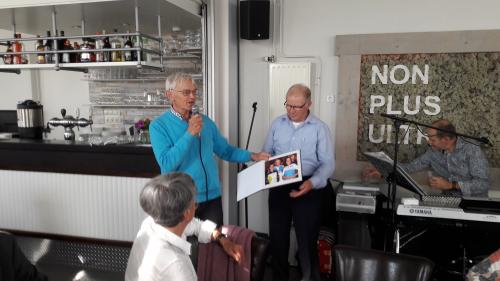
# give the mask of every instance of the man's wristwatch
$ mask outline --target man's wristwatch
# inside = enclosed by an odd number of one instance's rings
[[[223,237],[227,237],[221,232],[217,232],[220,233],[215,237],[215,241],[220,243],[220,241]]]
[[[452,190],[458,190],[459,188],[458,189],[458,185],[457,181],[452,181]]]

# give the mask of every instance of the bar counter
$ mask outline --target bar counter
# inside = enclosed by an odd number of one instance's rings
[[[0,140],[0,169],[5,170],[48,172],[93,175],[101,175],[131,177],[153,177],[159,174],[160,170],[157,164],[150,146],[145,146],[129,144],[125,145],[98,145],[91,146],[85,142],[56,140],[41,140],[15,139]]]

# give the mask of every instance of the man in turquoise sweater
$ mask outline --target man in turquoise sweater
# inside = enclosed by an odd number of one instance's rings
[[[172,108],[153,121],[150,126],[150,132],[153,151],[162,173],[177,171],[187,173],[194,179],[197,189],[196,199],[198,206],[196,217],[204,220],[208,219],[220,225],[223,221],[221,194],[221,188],[215,155],[224,160],[232,162],[242,162],[265,160],[269,159],[269,154],[264,152],[254,153],[231,146],[221,134],[213,121],[204,114],[192,114],[192,109],[199,93],[191,75],[183,73],[176,73],[168,77],[166,81],[166,94],[172,105]]]

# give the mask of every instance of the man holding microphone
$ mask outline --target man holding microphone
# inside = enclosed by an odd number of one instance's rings
[[[266,160],[270,157],[266,152],[254,153],[234,147],[227,142],[226,138],[222,136],[214,122],[207,116],[200,113],[195,103],[198,96],[198,89],[191,75],[184,73],[176,73],[166,78],[166,96],[170,100],[172,107],[152,122],[150,126],[151,141],[154,154],[161,169],[162,174],[175,171],[187,173],[194,179],[197,189],[196,201],[198,206],[195,216],[203,220],[208,219],[222,226],[223,219],[221,195],[221,188],[215,155],[226,161],[242,163],[244,162]]]

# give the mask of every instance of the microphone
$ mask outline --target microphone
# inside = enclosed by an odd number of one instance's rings
[[[192,106],[191,112],[191,116],[194,116],[200,114],[200,110],[198,104],[197,106],[196,104]],[[199,137],[200,139],[201,135],[201,131],[198,135],[197,133],[197,137]],[[201,150],[201,147],[200,148]]]
[[[200,110],[198,104],[197,106],[196,104],[192,106],[191,113],[192,115],[196,115],[200,114]]]

